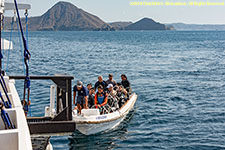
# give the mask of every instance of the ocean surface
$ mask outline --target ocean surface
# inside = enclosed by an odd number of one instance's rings
[[[138,94],[138,99],[134,109],[120,126],[113,130],[108,132],[90,136],[85,136],[76,131],[71,136],[51,137],[51,142],[55,150],[96,149],[146,149],[159,150],[163,149],[170,150],[212,150],[225,149],[225,32],[219,31],[200,31],[196,32],[188,31],[168,31],[128,32],[121,31],[117,32],[30,32],[28,41],[31,54],[30,67],[30,75],[43,75],[66,74],[75,76],[73,86],[79,79],[85,84],[91,83],[94,84],[97,80],[97,75],[102,75],[106,81],[109,73],[113,73],[116,81],[121,82],[120,75],[123,73],[127,75],[132,87],[133,91]],[[50,87],[53,83],[50,81],[31,81],[31,111],[29,115],[36,116],[43,116],[45,107],[49,104]],[[14,44],[14,50],[10,51],[4,51],[4,67],[7,71],[9,75],[23,75],[24,73],[20,44],[17,32],[13,32],[12,36]],[[16,81],[16,86],[21,97],[23,90],[23,81]],[[10,32],[4,32],[4,37],[10,39]],[[9,53],[9,64],[7,68],[7,61]]]

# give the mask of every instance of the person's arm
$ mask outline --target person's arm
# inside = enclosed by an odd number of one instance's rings
[[[123,89],[123,93],[126,95],[127,95],[127,91],[124,87]]]
[[[85,109],[88,109],[88,96],[86,96],[84,97],[85,101]]]
[[[129,88],[128,89],[128,93],[131,93],[132,91],[131,85],[129,81],[128,82]]]
[[[97,103],[97,94],[95,94],[94,104],[96,108],[98,108]]]
[[[89,89],[88,91],[87,87],[83,87],[84,97],[85,103],[85,107],[84,105],[85,109],[88,109],[88,101]]]
[[[105,96],[104,104],[103,102],[100,106],[103,106],[107,104],[108,100],[107,96]]]
[[[130,82],[127,80],[128,87],[130,87]]]
[[[75,101],[76,93],[74,90],[73,95],[73,103],[75,106]]]
[[[104,88],[105,90],[108,85],[105,80],[104,82],[103,80]]]

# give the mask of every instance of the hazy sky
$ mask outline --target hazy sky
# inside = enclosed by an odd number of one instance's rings
[[[144,17],[148,17],[153,19],[156,21],[163,23],[172,23],[181,22],[185,23],[206,24],[225,24],[225,6],[200,6],[202,7],[196,6],[130,6],[130,2],[135,0],[65,0],[65,1],[70,2],[82,9],[99,17],[106,22],[123,21],[136,21]],[[30,11],[30,16],[36,16],[41,15],[45,12],[60,0],[16,0],[19,2],[28,3],[32,5],[32,9]],[[144,0],[142,1],[150,2],[150,1],[155,2],[165,2],[166,0]],[[184,1],[188,2],[192,0],[168,0],[166,1],[180,2]],[[225,2],[225,0],[210,0],[208,1],[215,2]],[[204,2],[208,0],[196,0],[194,1]],[[142,0],[136,0],[137,2]],[[6,0],[9,1],[11,0]]]

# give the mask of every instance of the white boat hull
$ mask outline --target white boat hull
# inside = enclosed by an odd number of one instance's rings
[[[77,124],[76,126],[77,128],[82,134],[87,135],[95,134],[97,133],[111,129],[112,129],[118,125],[123,121],[124,117],[121,118],[110,122],[107,122],[99,124]]]
[[[137,99],[137,95],[136,94],[132,94],[130,100],[127,101],[120,110],[117,111],[113,113],[101,115],[93,116],[89,116],[75,115],[74,114],[73,119],[76,123],[76,126],[77,130],[81,132],[82,134],[89,135],[94,134],[112,129],[119,125],[124,119],[129,112],[133,107]]]
[[[28,127],[27,122],[19,96],[15,87],[15,81],[13,80],[9,80],[9,78],[8,76],[4,76],[4,77],[8,91],[8,93],[7,93],[10,99],[12,104],[12,108],[6,109],[12,122],[15,126],[16,127],[15,129],[5,130],[3,120],[2,122],[2,118],[0,118],[0,149],[3,150],[32,150],[32,146],[29,128]],[[6,101],[6,99],[5,95],[1,86],[0,87],[0,91],[3,95],[3,97]]]

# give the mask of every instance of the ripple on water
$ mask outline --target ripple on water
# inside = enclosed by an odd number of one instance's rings
[[[211,150],[212,149],[224,149],[225,125],[224,119],[225,105],[224,100],[225,94],[224,81],[225,39],[225,32],[215,31],[217,32],[205,31],[198,32],[190,31],[177,31],[167,32],[156,31],[152,32],[30,32],[29,45],[32,56],[30,62],[30,75],[53,75],[56,73],[65,73],[75,76],[73,86],[77,80],[81,80],[86,84],[90,82],[94,84],[97,80],[97,75],[103,75],[104,79],[107,79],[108,73],[113,73],[116,81],[120,81],[120,75],[123,73],[127,74],[133,89],[139,96],[134,110],[126,120],[118,128],[108,132],[90,136],[85,136],[76,131],[71,136],[56,137],[52,137],[51,141],[55,150],[74,149],[151,149],[155,150],[164,149],[178,150],[189,149]],[[44,115],[44,109],[49,103],[49,88],[52,82],[31,81],[32,116],[40,116]],[[23,70],[22,59],[20,50],[15,49],[10,55],[9,75],[24,75]],[[21,98],[23,94],[23,81],[18,81],[15,83]],[[14,47],[19,44],[17,37],[17,33],[13,33],[13,38]],[[9,33],[3,33],[3,36],[9,37]],[[4,57],[4,62],[6,62],[7,57]]]

